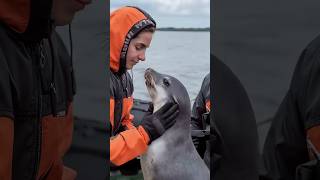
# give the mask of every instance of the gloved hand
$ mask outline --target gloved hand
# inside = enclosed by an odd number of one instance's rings
[[[195,147],[197,149],[200,143],[200,139],[197,137],[192,137],[192,140]]]
[[[202,130],[195,130],[191,128],[191,137],[194,145],[197,150],[199,151],[198,148],[199,150],[199,146],[203,146],[203,142],[204,143],[206,139],[205,138],[206,135],[205,134]]]
[[[169,102],[171,103],[167,103],[159,109],[159,110],[152,114],[152,108],[153,110],[152,104],[149,108],[148,113],[143,117],[141,125],[146,131],[148,134],[150,139],[150,143],[159,137],[176,122],[175,118],[178,116],[179,112],[178,105],[175,103]]]

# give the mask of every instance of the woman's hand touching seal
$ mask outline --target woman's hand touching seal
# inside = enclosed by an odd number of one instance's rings
[[[146,131],[148,134],[150,139],[150,143],[154,140],[161,136],[165,131],[174,125],[176,121],[176,117],[177,117],[179,113],[179,109],[178,104],[171,102],[169,102],[162,106],[159,110],[152,114],[152,103],[150,106],[145,116],[143,117],[141,125]]]

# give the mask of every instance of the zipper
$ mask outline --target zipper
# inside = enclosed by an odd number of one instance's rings
[[[34,179],[36,179],[40,164],[41,152],[41,143],[42,125],[41,121],[42,107],[42,96],[40,92],[38,98],[38,108],[37,123],[38,127],[37,132],[37,145],[36,156],[37,160],[35,164]]]
[[[119,131],[121,127],[122,115],[122,108],[123,107],[119,107],[119,104],[122,106],[123,102],[122,104],[121,102],[116,100],[116,103],[115,108],[121,108],[121,111],[119,111],[120,113],[120,117],[119,121],[115,119],[119,116],[115,117],[117,116],[114,116],[114,121],[115,125],[114,129],[113,133],[114,131],[113,135],[115,135],[119,133],[118,131]],[[115,109],[114,110],[115,112]]]
[[[32,54],[34,59],[35,57],[36,75],[37,96],[36,121],[36,127],[37,125],[36,132],[36,149],[35,153],[36,161],[34,165],[33,179],[35,179],[36,180],[38,172],[40,166],[41,150],[42,126],[41,122],[42,112],[42,95],[41,76],[41,67],[45,57],[41,49],[42,43],[41,45],[42,42],[35,44],[32,48]]]
[[[117,90],[118,88],[120,93],[121,91],[120,97],[115,97],[115,101],[114,118],[114,125],[113,135],[114,135],[118,134],[121,127],[123,106],[123,99],[125,96],[128,97],[128,89],[124,87],[124,79],[123,75],[121,76],[119,76],[115,75],[115,76],[117,79]],[[119,109],[121,110],[117,112],[121,114],[117,116],[115,115],[117,114],[116,110]],[[119,119],[119,120],[116,119],[120,118]]]

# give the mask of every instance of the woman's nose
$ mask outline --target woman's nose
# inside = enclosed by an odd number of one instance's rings
[[[139,54],[139,60],[144,61],[145,59],[145,52],[143,52]]]

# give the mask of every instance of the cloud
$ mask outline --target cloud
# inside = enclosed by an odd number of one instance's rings
[[[154,3],[159,12],[176,15],[209,15],[210,13],[210,0],[153,0]],[[151,3],[150,0],[149,3]]]
[[[110,12],[120,7],[125,6],[136,6],[141,8],[152,15],[152,16],[157,22],[158,27],[210,27],[210,0],[133,0],[110,0]]]
[[[210,0],[137,0],[133,1],[125,0],[114,0],[112,1],[111,2],[111,11],[120,6],[122,6],[125,4],[145,7],[145,6],[149,7],[154,11],[155,11],[160,14],[169,15],[176,15],[180,16],[191,15],[193,16],[198,15],[205,15],[209,16],[210,14]]]

